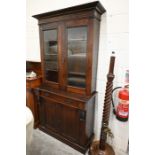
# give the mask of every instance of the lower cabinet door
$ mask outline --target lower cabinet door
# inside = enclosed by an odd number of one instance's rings
[[[46,128],[50,129],[53,133],[53,131],[58,133],[64,137],[70,140],[75,142],[79,142],[79,125],[80,121],[79,114],[79,110],[75,108],[67,106],[64,105],[55,101],[47,99],[41,97],[39,109],[40,113],[40,124]]]
[[[43,125],[43,126],[47,128],[55,131],[56,132],[62,132],[63,130],[63,117],[62,112],[63,108],[61,104],[58,103],[51,100],[45,99],[46,98],[41,98],[40,108],[41,108],[40,112],[41,112],[40,116],[43,118],[41,118]]]
[[[64,136],[73,141],[78,142],[79,142],[79,110],[71,107],[64,106],[63,109],[63,121],[64,125],[63,132]]]

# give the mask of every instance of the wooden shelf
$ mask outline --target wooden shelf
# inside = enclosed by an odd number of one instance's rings
[[[51,55],[58,56],[58,54],[49,54],[45,53],[45,55]]]
[[[77,41],[88,41],[85,39],[69,39],[68,42]]]

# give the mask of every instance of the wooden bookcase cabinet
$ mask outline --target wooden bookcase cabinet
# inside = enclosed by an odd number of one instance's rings
[[[98,1],[64,9],[41,14],[32,16],[38,20],[40,37],[41,59],[42,68],[43,84],[35,90],[39,106],[39,120],[40,118],[39,128],[47,133],[68,144],[79,151],[85,153],[93,139],[94,112],[96,92],[96,82],[97,64],[98,54],[99,32],[101,15],[106,11]]]

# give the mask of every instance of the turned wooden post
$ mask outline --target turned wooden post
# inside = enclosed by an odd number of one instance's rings
[[[103,111],[102,118],[102,122],[101,131],[100,140],[98,141],[94,141],[91,146],[89,151],[89,155],[115,155],[115,153],[113,149],[110,145],[106,143],[107,137],[107,133],[112,134],[109,128],[108,129],[109,121],[110,112],[111,102],[111,97],[113,86],[113,82],[114,76],[113,71],[114,73],[115,56],[113,54],[110,58],[110,60],[109,71],[107,75],[107,79],[105,95]],[[111,53],[114,54],[114,52]]]
[[[109,73],[107,75],[107,79],[106,90],[105,94],[104,105],[102,119],[102,125],[101,129],[100,142],[99,147],[101,150],[105,150],[105,145],[107,138],[107,133],[105,131],[106,128],[108,127],[109,123],[110,110],[111,104],[111,97],[113,86],[113,82],[114,76],[113,71],[114,73],[115,56],[111,56],[110,61],[109,69]],[[114,55],[114,52],[113,53]]]

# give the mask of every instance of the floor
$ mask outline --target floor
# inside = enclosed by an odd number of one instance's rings
[[[26,155],[84,155],[79,152],[75,150],[69,146],[54,138],[46,134],[38,129],[34,129],[36,130],[33,130],[33,137],[31,145],[31,147],[26,149]],[[128,153],[125,153],[121,151],[116,151],[115,149],[115,155],[128,155]],[[84,154],[87,155],[88,155],[88,153]]]
[[[46,134],[38,129],[37,129],[33,131],[33,137],[32,141],[31,146],[30,148],[27,148],[27,152],[26,155],[82,155],[81,153],[77,151],[65,144],[50,136]]]

